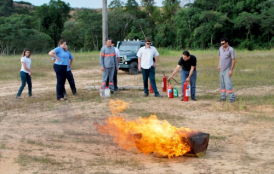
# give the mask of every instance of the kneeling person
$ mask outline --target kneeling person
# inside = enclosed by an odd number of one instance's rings
[[[182,90],[182,97],[184,94],[183,87],[185,82],[189,83],[190,81],[191,91],[191,99],[195,101],[196,101],[195,91],[196,89],[196,85],[197,73],[196,68],[197,60],[195,56],[190,54],[188,51],[184,51],[183,54],[183,55],[180,59],[177,66],[170,77],[167,79],[169,80],[179,71],[182,66],[181,74]],[[183,96],[182,99],[183,101]]]

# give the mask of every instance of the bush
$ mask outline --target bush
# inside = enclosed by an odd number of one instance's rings
[[[246,49],[250,51],[254,50],[256,46],[254,45],[256,44],[252,43],[254,42],[248,39],[247,39],[243,41],[242,41],[239,46],[239,49]]]

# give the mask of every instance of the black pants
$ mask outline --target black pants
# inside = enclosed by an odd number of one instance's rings
[[[77,93],[75,85],[75,83],[73,75],[71,71],[67,71],[66,74],[66,79],[68,80],[72,93],[75,94]],[[64,87],[64,94],[66,94],[65,85]]]
[[[53,67],[56,74],[57,81],[56,90],[57,100],[60,100],[60,98],[64,98],[64,86],[66,78],[67,66],[65,65],[60,65],[54,64]]]
[[[115,66],[114,76],[113,77],[114,86],[114,90],[117,90],[118,89],[117,82],[118,84],[117,75],[117,70]],[[106,86],[109,86],[109,79],[107,79]]]

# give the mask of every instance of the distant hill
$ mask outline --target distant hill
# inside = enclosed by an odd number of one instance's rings
[[[22,1],[17,1],[19,2],[13,1],[13,7],[16,9],[21,8],[30,9],[34,9],[35,7],[35,6],[28,2]]]

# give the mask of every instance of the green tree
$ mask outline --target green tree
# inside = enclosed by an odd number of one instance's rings
[[[203,11],[200,16],[199,18],[201,22],[200,26],[195,29],[194,36],[198,36],[202,43],[203,42],[207,42],[208,40],[208,38],[210,38],[211,48],[213,48],[213,40],[215,35],[217,31],[223,27],[225,22],[229,20],[229,18],[224,14],[214,11]]]
[[[14,8],[13,7],[13,0],[1,0],[0,3],[0,16],[10,16],[13,12]]]
[[[120,0],[112,0],[109,5],[108,8],[112,9],[115,8],[122,8],[124,6],[124,2]]]
[[[259,8],[261,12],[260,16],[261,18],[260,28],[261,26],[261,32],[262,30],[264,37],[265,35],[267,36],[267,40],[270,44],[270,41],[274,34],[274,17],[273,19],[274,13],[274,0],[271,0],[263,2],[257,6],[258,10]]]
[[[37,51],[40,52],[46,50],[51,43],[52,45],[52,41],[50,37],[44,33],[38,31],[38,30],[34,29],[35,23],[35,18],[31,16],[27,15],[13,15],[9,17],[0,17],[0,50],[2,55],[7,55],[13,50],[17,51],[22,52],[23,48],[27,47],[33,50],[33,51]]]
[[[176,0],[165,0],[161,3],[163,3],[163,13],[159,22],[158,24],[157,22],[156,28],[155,43],[157,45],[163,47],[167,46],[170,47],[176,46],[176,43],[174,42],[174,38],[176,38],[176,26],[174,20],[175,17],[179,9],[180,5],[180,1]]]
[[[37,27],[39,31],[44,32],[50,36],[54,42],[54,46],[56,47],[57,46],[64,28],[64,24],[70,17],[69,13],[70,11],[70,7],[69,3],[66,3],[60,0],[50,0],[49,4],[43,4],[42,6],[38,7],[35,8],[35,16],[37,17],[38,21],[38,27]]]
[[[200,26],[200,15],[202,12],[202,10],[198,8],[194,7],[190,7],[192,8],[182,8],[178,13],[175,18],[175,22],[177,30],[176,39],[176,44],[180,47],[178,48],[188,47],[192,47],[196,48],[196,45],[195,45],[197,41],[194,38],[194,29]]]
[[[66,21],[64,25],[64,31],[62,33],[62,38],[65,38],[68,43],[69,49],[78,50],[84,47],[84,34],[82,33],[83,29],[80,28],[79,22],[68,20],[70,21]]]
[[[249,13],[245,12],[241,12],[243,13],[240,13],[238,17],[234,20],[234,27],[236,28],[240,28],[245,27],[245,28],[247,31],[246,35],[246,39],[248,39],[251,34],[251,31],[252,27],[260,21],[260,17],[256,14]]]
[[[77,15],[77,21],[80,29],[79,31],[80,37],[84,45],[85,50],[99,50],[99,49],[102,44],[102,14],[97,12],[96,10],[84,9],[80,11],[79,11]]]

